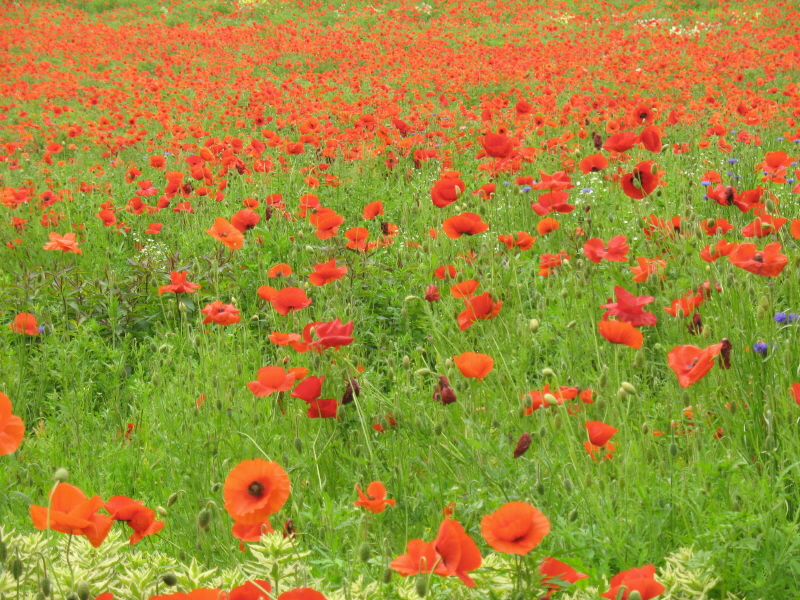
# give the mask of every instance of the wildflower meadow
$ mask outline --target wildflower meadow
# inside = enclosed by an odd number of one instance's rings
[[[316,0],[0,0],[0,599],[129,600],[463,600],[789,600],[800,595],[800,8],[793,1],[711,0],[441,0],[320,1]]]

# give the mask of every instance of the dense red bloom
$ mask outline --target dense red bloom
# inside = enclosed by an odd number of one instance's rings
[[[217,217],[213,226],[205,231],[213,237],[221,242],[231,250],[235,250],[241,248],[244,242],[244,238],[240,230],[238,229],[222,217]]]
[[[610,302],[599,307],[609,309],[603,316],[604,320],[610,317],[614,317],[622,321],[627,322],[636,327],[654,325],[657,321],[657,316],[642,309],[647,304],[653,302],[655,298],[651,296],[635,296],[620,286],[615,286],[614,292],[618,302]]]
[[[584,245],[584,253],[591,262],[598,264],[603,259],[614,262],[627,262],[628,259],[627,254],[629,250],[626,235],[619,235],[610,239],[607,245],[600,238],[593,238],[587,241]]]
[[[465,310],[461,312],[458,316],[459,329],[463,331],[467,329],[477,320],[493,319],[498,315],[503,303],[502,301],[494,302],[489,292],[476,296],[464,298]]]
[[[513,138],[501,133],[487,133],[481,140],[481,144],[488,157],[505,159],[510,157],[514,152],[515,146]]]
[[[637,266],[631,267],[631,271],[634,275],[633,280],[634,282],[643,283],[647,281],[652,274],[663,279],[666,277],[663,272],[666,267],[666,261],[660,258],[649,259],[644,257],[637,257]]]
[[[366,205],[363,211],[363,215],[362,215],[365,220],[373,220],[376,216],[384,214],[384,210],[383,205],[381,201],[375,201]]]
[[[175,293],[193,293],[202,288],[199,284],[188,282],[186,280],[188,275],[188,271],[179,272],[173,270],[170,274],[171,284],[159,287],[159,296],[166,292]]]
[[[434,205],[439,208],[443,208],[456,201],[464,191],[466,186],[462,180],[458,178],[459,174],[454,177],[441,179],[435,182],[430,191],[432,200]]]
[[[574,210],[575,206],[566,202],[570,193],[563,191],[550,191],[538,197],[537,202],[531,204],[531,207],[537,215],[542,216],[546,215],[553,211],[563,213],[568,213]]]
[[[429,302],[434,302],[440,300],[441,298],[438,288],[435,284],[431,284],[427,286],[424,298]]]
[[[260,286],[257,291],[258,295],[264,300],[271,303],[276,312],[285,316],[290,312],[300,310],[309,306],[313,301],[306,296],[305,290],[297,287],[291,287],[278,290],[269,286]]]
[[[455,298],[467,298],[473,295],[479,286],[479,282],[475,280],[466,280],[453,285],[450,289],[451,295]]]
[[[723,237],[714,245],[708,245],[699,252],[702,259],[707,262],[714,262],[719,258],[725,256],[729,256],[732,252],[738,248],[739,243],[728,243]]]
[[[525,555],[538,545],[550,531],[550,523],[546,516],[537,509],[526,502],[509,502],[493,513],[489,515],[484,516],[481,522],[481,533],[488,544],[498,552],[521,555]]]
[[[49,507],[30,505],[30,513],[35,527],[40,530],[50,529],[68,534],[85,536],[95,548],[100,546],[110,531],[113,524],[112,519],[107,516],[96,514],[104,505],[102,499],[96,495],[89,499],[79,488],[62,482],[56,488],[52,495]]]
[[[655,581],[655,567],[651,564],[643,567],[631,569],[627,571],[619,573],[613,577],[610,583],[610,590],[600,595],[604,598],[611,600],[628,600],[630,594],[634,591],[638,592],[642,600],[651,600],[655,598],[665,591],[664,586]]]
[[[761,238],[773,234],[780,229],[786,223],[788,219],[775,217],[764,213],[757,217],[753,222],[742,228],[742,236],[749,238]]]
[[[289,276],[293,273],[291,266],[285,263],[280,263],[271,267],[268,271],[268,275],[270,278],[285,277]]]
[[[202,323],[204,324],[213,323],[220,325],[230,325],[240,322],[241,318],[239,309],[236,309],[233,304],[224,304],[218,300],[208,305],[200,312],[206,316]]]
[[[314,272],[309,275],[309,282],[313,285],[318,286],[322,286],[339,279],[349,272],[347,266],[336,267],[336,259],[332,259],[325,263],[319,263],[314,265]]]
[[[710,219],[701,221],[700,226],[703,231],[708,235],[714,235],[719,232],[720,232],[724,235],[734,228],[726,219],[718,218],[720,219]]]
[[[0,392],[0,456],[11,454],[17,450],[23,441],[25,431],[25,427],[21,418],[12,414],[12,404],[9,398],[4,393]]]
[[[622,176],[621,181],[623,192],[629,197],[635,199],[642,199],[650,194],[655,190],[659,183],[658,175],[654,172],[656,164],[652,161],[644,161],[637,164],[631,172]]]
[[[155,511],[144,506],[140,501],[136,501],[124,496],[113,496],[105,504],[105,508],[110,513],[112,520],[126,522],[133,530],[130,540],[130,544],[136,544],[146,536],[155,534],[161,531],[164,526],[164,522],[155,520]]]
[[[277,600],[326,600],[325,596],[321,593],[310,588],[297,588],[283,593],[278,596]]]
[[[327,208],[323,208],[318,210],[309,216],[309,223],[316,228],[315,235],[318,239],[324,240],[336,236],[339,227],[345,220],[343,216],[339,215],[331,209]]]
[[[602,154],[598,153],[586,157],[581,160],[579,164],[579,167],[582,173],[587,174],[593,172],[598,172],[608,167],[608,160]]]
[[[798,405],[800,405],[800,383],[796,382],[791,385],[789,390],[790,394]]]
[[[386,499],[386,488],[380,481],[372,481],[367,488],[367,494],[364,494],[358,485],[355,485],[359,498],[354,504],[376,514],[383,512],[387,506],[394,506],[397,502],[393,499]]]
[[[288,499],[290,492],[290,484],[288,474],[276,463],[260,459],[241,461],[228,475],[223,487],[223,492],[226,510],[236,522],[247,524],[260,524],[268,520],[269,516],[279,511]]]
[[[545,189],[553,191],[561,191],[574,188],[574,184],[572,184],[570,176],[564,171],[553,172],[552,176],[540,170],[541,181],[531,185],[532,189],[540,190]]]
[[[788,263],[788,257],[780,253],[782,246],[778,242],[766,245],[763,251],[758,251],[754,243],[744,243],[739,245],[729,256],[729,261],[737,267],[762,276],[776,277],[781,273]]]
[[[662,309],[673,316],[678,316],[678,311],[680,310],[683,316],[689,316],[701,305],[704,300],[702,293],[696,293],[690,291],[682,298],[672,301],[671,306],[667,308]]]
[[[76,235],[73,231],[62,236],[55,232],[51,232],[49,235],[50,242],[44,245],[42,249],[49,250],[59,250],[63,252],[69,252],[78,254],[82,254],[82,250],[77,246]]]
[[[560,267],[569,257],[566,252],[562,250],[557,254],[540,254],[539,275],[545,277],[550,276],[556,268]]]
[[[32,336],[37,336],[40,332],[38,326],[36,317],[32,314],[23,312],[16,315],[14,322],[8,326],[12,332]]]
[[[443,376],[439,376],[439,380],[435,389],[434,388],[433,397],[434,401],[442,403],[443,405],[447,405],[457,401],[457,398],[455,392],[451,386],[447,377]]]
[[[443,222],[443,229],[446,235],[451,238],[459,238],[463,235],[475,235],[489,229],[489,225],[483,222],[480,216],[474,213],[469,212],[450,217]]]
[[[248,581],[243,584],[232,589],[227,596],[228,600],[270,600],[269,592],[273,589],[268,581],[259,579],[257,580]]]
[[[474,378],[483,379],[493,370],[494,360],[489,356],[484,354],[469,352],[465,352],[460,355],[453,357],[455,364],[463,376],[469,378]]]
[[[668,364],[678,377],[679,383],[683,388],[689,387],[704,377],[714,365],[714,359],[720,352],[723,344],[719,343],[703,349],[690,345],[677,346],[668,353]]]
[[[305,370],[291,369],[288,373],[281,367],[271,366],[259,369],[257,377],[257,381],[249,382],[247,386],[253,394],[259,397],[267,396],[277,391],[280,392],[290,390],[295,382],[304,375]]]
[[[523,251],[529,250],[533,245],[536,240],[536,238],[523,231],[517,231],[517,239],[515,240],[513,235],[505,234],[498,235],[498,241],[506,245],[507,249],[511,250],[516,247]]]
[[[639,140],[638,136],[632,132],[621,132],[610,136],[605,142],[603,146],[603,149],[609,152],[615,152],[619,153],[626,152],[632,148]]]
[[[547,234],[557,230],[560,228],[560,223],[556,219],[552,218],[543,218],[537,225],[537,232],[541,235],[547,235]],[[559,254],[562,252],[564,251],[560,251]]]
[[[248,209],[242,209],[231,217],[231,225],[239,231],[243,233],[254,228],[260,222],[260,216],[254,210]]]
[[[568,565],[552,557],[548,557],[540,565],[539,571],[542,576],[542,585],[549,588],[548,597],[553,592],[564,588],[558,582],[574,583],[580,579],[588,578],[588,575],[577,571]]]
[[[641,348],[643,341],[643,334],[639,331],[629,322],[621,321],[604,320],[598,323],[598,329],[601,335],[607,340],[613,343],[625,345],[637,349]]]

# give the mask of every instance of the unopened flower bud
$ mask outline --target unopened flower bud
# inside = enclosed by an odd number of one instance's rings
[[[538,481],[536,487],[537,492],[540,496],[544,494],[546,490],[544,484],[540,481]]]
[[[622,382],[621,386],[627,393],[631,395],[635,395],[637,394],[637,390],[636,389],[631,383],[627,382]]]
[[[24,569],[24,562],[18,557],[13,558],[9,565],[9,571],[14,579],[14,580],[18,582],[22,576]]]
[[[39,583],[42,595],[46,598],[49,597],[52,590],[52,583],[48,576],[43,576]]]
[[[543,377],[553,377],[556,375],[555,374],[553,370],[549,368],[543,368],[541,372]]]
[[[628,392],[622,387],[620,387],[617,394],[619,400],[623,401],[627,399],[628,395]]]
[[[296,451],[300,454],[302,453],[303,449],[303,445],[302,441],[299,437],[295,437],[294,440],[294,446]]]
[[[210,525],[212,514],[208,508],[203,508],[198,514],[196,520],[197,527],[201,529],[207,529]]]
[[[531,319],[529,323],[529,329],[531,333],[535,333],[538,332],[540,325],[538,320],[536,319]]]
[[[547,433],[547,428],[544,426],[542,426],[539,431],[539,433],[538,431],[539,437],[545,437]]]
[[[403,367],[406,369],[410,369],[411,365],[411,360],[409,356],[405,354],[402,360]]]
[[[568,518],[570,522],[574,522],[578,518],[579,514],[577,509],[573,509],[569,514]]]
[[[80,581],[76,587],[76,592],[78,596],[79,600],[87,600],[91,597],[91,592],[89,584],[85,581]]]
[[[545,394],[544,394],[543,398],[547,406],[558,406],[558,401],[557,399],[554,395],[547,393]]]
[[[368,562],[372,555],[371,550],[370,544],[365,541],[359,546],[358,553],[359,560],[364,563]]]
[[[174,573],[169,572],[162,575],[161,580],[166,586],[170,587],[174,587],[178,583],[178,579]]]
[[[679,452],[679,448],[674,442],[670,444],[669,448],[669,452],[672,457],[676,457]]]
[[[634,360],[633,365],[635,369],[640,370],[644,368],[645,364],[645,356],[643,351],[640,349],[636,352]]]
[[[211,487],[211,491],[212,493],[216,493],[221,489],[222,485],[220,482],[214,482]]]
[[[642,434],[647,435],[650,433],[650,427],[649,423],[646,422],[642,424],[641,429]]]
[[[516,459],[523,455],[528,449],[531,443],[531,435],[526,432],[521,435],[518,441],[514,451],[513,456]]]
[[[167,509],[161,506],[157,506],[156,512],[162,517],[166,517],[168,513]]]
[[[391,582],[392,577],[393,573],[392,569],[387,567],[383,570],[381,580],[384,584],[387,584]]]
[[[427,368],[421,368],[415,371],[415,375],[424,376],[430,375],[433,373]]]
[[[54,481],[61,483],[65,483],[69,477],[69,473],[67,469],[62,467],[56,470],[53,477]]]
[[[166,504],[167,508],[171,507],[177,500],[179,495],[179,492],[174,492],[176,493],[171,494],[168,499]]]
[[[426,597],[428,590],[428,581],[427,577],[423,575],[419,575],[416,580],[415,589],[419,597]]]
[[[628,596],[628,600],[642,600],[642,596],[638,590],[634,590],[630,592]]]
[[[577,321],[573,320],[574,321],[570,321],[566,326],[566,329],[570,329],[572,328],[576,325]]]
[[[567,494],[571,494],[573,490],[573,485],[572,481],[568,478],[563,479],[563,485],[565,490]]]

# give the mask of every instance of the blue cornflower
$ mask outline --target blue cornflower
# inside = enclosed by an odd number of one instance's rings
[[[585,194],[592,193],[592,189],[590,188],[583,188],[581,191],[581,193],[587,193]]]
[[[523,186],[520,189],[521,192],[528,192],[532,190],[532,187],[527,185]]]
[[[733,164],[738,163],[739,161],[739,159],[735,158],[731,158],[727,159],[728,163]]]
[[[709,181],[704,181],[706,180],[702,181],[701,180],[701,185],[705,187],[709,187],[711,184],[711,182]]]
[[[764,341],[760,341],[753,345],[753,350],[758,354],[764,356],[768,353],[768,346]]]

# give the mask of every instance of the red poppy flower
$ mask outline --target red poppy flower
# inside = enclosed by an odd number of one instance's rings
[[[511,157],[515,149],[514,139],[502,133],[487,133],[481,140],[481,144],[488,157],[505,159]]]
[[[298,379],[298,372],[295,370],[291,370],[287,373],[282,367],[271,366],[259,369],[257,377],[257,381],[248,382],[247,386],[254,395],[258,397],[264,397],[276,392],[289,391]]]
[[[373,220],[376,216],[384,214],[384,210],[383,205],[381,201],[375,201],[366,205],[363,211],[363,215],[362,215],[365,220]]]
[[[4,393],[0,392],[0,456],[11,454],[17,450],[23,441],[25,431],[25,427],[21,418],[12,414],[12,404],[9,398]]]
[[[471,297],[479,286],[479,282],[475,280],[466,280],[468,281],[463,281],[451,286],[450,290],[451,294],[454,298],[466,298]]]
[[[230,325],[240,322],[241,318],[239,314],[239,310],[235,308],[233,304],[224,304],[218,300],[208,305],[200,312],[206,316],[202,323],[204,324],[213,323],[220,325]]]
[[[42,249],[49,250],[59,250],[66,253],[69,252],[78,254],[82,254],[82,250],[77,245],[75,232],[66,233],[63,237],[55,232],[51,232],[49,235],[50,242],[44,245]]]
[[[630,268],[634,276],[632,281],[640,283],[645,283],[652,274],[661,278],[665,280],[666,276],[663,272],[666,267],[666,261],[660,258],[649,259],[644,257],[637,257],[637,266]]]
[[[522,251],[528,251],[536,240],[536,238],[523,231],[517,231],[517,239],[515,240],[513,235],[503,234],[498,236],[498,241],[506,245],[507,249],[519,248]]]
[[[629,250],[627,243],[627,239],[625,235],[619,235],[610,239],[607,246],[600,238],[593,238],[587,241],[584,245],[584,253],[590,261],[596,264],[600,263],[602,259],[614,262],[627,262],[628,259],[627,254]]]
[[[631,569],[627,571],[619,573],[613,577],[610,583],[610,589],[600,596],[610,600],[627,600],[632,592],[637,591],[642,600],[651,600],[661,594],[665,591],[665,587],[659,583],[655,581],[655,567],[651,564],[643,567]]]
[[[788,260],[787,256],[780,253],[782,246],[777,242],[766,245],[763,251],[758,251],[754,243],[748,243],[740,244],[729,256],[729,260],[734,266],[762,276],[777,277],[788,264]]]
[[[660,129],[656,125],[651,125],[642,131],[639,135],[639,140],[643,147],[650,152],[657,153],[661,151],[662,147],[662,134]]]
[[[578,396],[579,392],[577,388],[566,386],[560,386],[558,390],[551,390],[547,383],[541,391],[533,390],[524,395],[521,399],[525,400],[530,399],[531,403],[524,411],[528,417],[536,410],[550,405],[544,397],[551,394],[555,399],[553,406],[562,405],[565,400],[570,400]],[[591,391],[587,390],[590,396]]]
[[[734,228],[726,219],[718,218],[720,219],[710,219],[701,221],[700,228],[708,235],[714,235],[720,232],[724,235]]]
[[[458,178],[459,174],[456,171],[451,173],[456,173],[455,177],[441,179],[435,182],[430,191],[432,200],[434,205],[439,208],[443,208],[456,201],[464,191],[466,186],[462,180]]]
[[[306,326],[303,333],[304,338],[308,342],[308,346],[313,349],[320,351],[327,348],[337,348],[349,345],[355,339],[351,336],[354,325],[353,320],[343,325],[338,317],[333,321],[327,322],[313,323]],[[318,339],[314,340],[311,337],[311,330]]]
[[[786,223],[788,219],[775,217],[767,214],[763,214],[742,229],[742,236],[749,238],[762,238],[775,233]]]
[[[380,481],[372,481],[367,488],[367,494],[364,494],[358,485],[355,485],[359,498],[354,504],[376,514],[383,512],[387,506],[394,506],[397,502],[392,499],[386,499],[386,488]]]
[[[349,272],[347,266],[336,267],[336,259],[332,259],[327,262],[314,265],[314,272],[309,275],[309,282],[313,285],[318,286],[322,286],[339,279]]]
[[[297,588],[283,593],[278,596],[277,600],[326,600],[325,596],[321,593],[310,588]]]
[[[644,306],[654,301],[655,298],[651,296],[635,296],[620,286],[615,286],[614,292],[618,302],[601,305],[600,308],[605,308],[609,310],[602,316],[605,321],[608,317],[614,317],[624,322],[628,322],[635,327],[648,326],[655,325],[657,321],[656,315],[647,312],[643,310]]]
[[[494,549],[499,552],[524,556],[537,546],[550,531],[550,523],[546,516],[530,504],[523,502],[509,502],[493,513],[483,517],[481,524],[481,533],[488,544]]]
[[[469,212],[450,217],[443,222],[443,230],[448,237],[455,239],[459,238],[463,235],[475,235],[489,229],[489,225],[483,222],[480,216],[474,213]]]
[[[147,229],[143,232],[150,235],[159,235],[163,227],[162,223],[150,223]]]
[[[223,492],[226,510],[235,521],[245,524],[259,524],[267,521],[270,515],[279,511],[288,499],[290,492],[290,484],[288,474],[276,463],[258,459],[241,461],[228,475],[223,487]]]
[[[716,245],[708,245],[700,251],[700,257],[707,262],[715,262],[719,257],[728,256],[739,247],[737,243],[728,243],[724,238],[717,241]]]
[[[318,239],[324,240],[336,236],[338,230],[338,226],[344,222],[345,218],[328,208],[323,208],[318,210],[309,216],[309,223],[316,228],[315,235]]]
[[[242,233],[252,229],[260,222],[260,216],[254,210],[248,209],[243,209],[233,215],[230,222],[232,226]]]
[[[271,278],[284,277],[290,277],[293,271],[290,265],[284,263],[280,263],[271,267],[268,271],[268,276]]]
[[[800,405],[800,383],[796,382],[791,385],[789,390],[790,394],[798,405]]]
[[[255,579],[257,580],[248,581],[243,584],[232,589],[227,596],[228,600],[270,600],[269,592],[272,590],[270,583],[265,580]]]
[[[494,302],[490,294],[487,292],[478,296],[469,297],[464,299],[465,310],[460,313],[457,318],[459,325],[459,329],[463,331],[472,326],[476,320],[494,319],[499,313],[503,303],[502,301]]]
[[[540,170],[541,182],[531,184],[532,189],[540,190],[545,189],[553,191],[561,191],[574,188],[574,184],[572,184],[570,176],[564,171],[553,172],[552,176]]]
[[[232,535],[241,541],[239,547],[240,551],[244,551],[244,542],[256,542],[260,541],[262,536],[274,532],[274,530],[268,520],[261,523],[248,524],[235,521],[232,527]]]
[[[437,267],[434,271],[434,276],[438,279],[442,280],[449,276],[450,278],[454,278],[456,275],[456,268],[452,265],[442,265],[444,266]]]
[[[433,396],[434,401],[447,405],[457,401],[457,397],[454,390],[450,385],[448,378],[440,375],[436,388],[434,389]]]
[[[23,313],[16,314],[14,321],[9,326],[12,332],[19,334],[23,334],[31,336],[36,336],[40,334],[36,318],[32,313]]]
[[[219,600],[223,592],[219,589],[213,589],[201,588],[193,590],[187,593],[179,592],[171,594],[155,596],[151,596],[149,600]]]
[[[631,172],[622,176],[621,181],[623,192],[629,197],[635,199],[642,199],[652,193],[659,184],[659,179],[653,161],[644,161],[637,164]]]
[[[484,354],[469,352],[465,352],[460,355],[453,357],[455,363],[461,373],[464,377],[483,379],[492,371],[494,363],[493,359],[489,356]]]
[[[714,358],[719,354],[723,343],[718,343],[703,349],[690,345],[677,346],[668,353],[668,364],[678,377],[680,386],[684,388],[689,387],[704,377],[714,365]]]
[[[537,232],[541,235],[546,235],[550,233],[559,229],[560,225],[556,219],[552,218],[543,218],[537,225]]]
[[[537,198],[537,202],[531,204],[531,207],[538,216],[543,216],[552,212],[568,213],[574,210],[575,206],[566,202],[569,196],[568,192],[562,191],[553,191],[543,194]]]
[[[346,245],[347,248],[355,250],[364,251],[367,249],[367,240],[369,236],[369,231],[363,227],[354,227],[345,232],[345,237],[349,240]]]
[[[672,301],[671,306],[667,308],[662,309],[673,316],[678,316],[678,311],[680,310],[683,317],[689,316],[705,301],[702,293],[693,294],[695,293],[690,290],[687,295],[682,298]]]
[[[614,152],[621,153],[626,152],[632,148],[639,140],[638,136],[632,132],[620,132],[612,135],[606,140],[603,146],[603,149],[609,152]]]
[[[305,292],[302,288],[294,287],[285,288],[278,290],[269,286],[260,286],[257,291],[258,295],[264,300],[271,303],[276,312],[284,316],[288,315],[292,311],[297,311],[307,307],[313,302],[307,297]]]
[[[79,488],[62,482],[56,488],[52,495],[49,507],[30,505],[30,513],[35,527],[40,530],[50,529],[72,535],[81,535],[86,537],[95,548],[100,546],[110,531],[113,524],[112,518],[103,515],[95,514],[105,505],[100,497],[96,495],[89,499]]]
[[[608,161],[602,154],[598,153],[586,157],[581,160],[579,164],[579,167],[582,173],[587,174],[593,172],[598,172],[608,167]]]
[[[642,348],[643,338],[643,334],[638,330],[629,322],[605,320],[598,323],[598,329],[601,335],[607,340],[613,343],[625,345],[637,349]]]
[[[488,183],[483,185],[473,192],[473,194],[478,196],[483,199],[489,199],[493,196],[496,191],[496,185],[493,183]]]
[[[155,520],[155,511],[146,507],[139,501],[135,501],[127,497],[121,496],[113,496],[105,504],[105,508],[110,513],[112,520],[126,522],[134,531],[130,539],[130,544],[135,544],[142,540],[145,536],[153,535],[161,531],[164,526],[164,522]]]
[[[239,249],[243,246],[244,238],[240,230],[235,227],[224,218],[217,217],[213,226],[205,231],[217,240],[221,242],[231,250]]]
[[[580,579],[588,578],[588,575],[577,571],[568,565],[552,557],[547,557],[540,565],[539,571],[542,576],[541,584],[549,589],[548,598],[553,591],[561,590],[564,587],[563,582],[574,583]]]
[[[159,287],[159,296],[166,292],[175,293],[193,293],[202,288],[201,285],[186,281],[188,275],[188,271],[178,272],[173,270],[170,274],[171,284]]]

